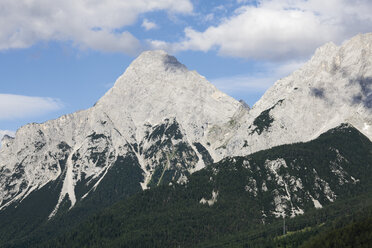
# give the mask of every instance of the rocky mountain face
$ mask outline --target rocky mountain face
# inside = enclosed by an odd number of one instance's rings
[[[78,202],[94,192],[108,173],[123,160],[129,160],[141,171],[137,184],[144,189],[173,181],[185,183],[189,174],[202,168],[216,159],[206,136],[212,127],[228,122],[235,113],[244,108],[242,104],[218,90],[203,77],[194,71],[190,71],[173,57],[162,51],[149,51],[142,54],[133,62],[115,84],[92,108],[61,117],[41,124],[29,124],[17,130],[16,139],[4,138],[0,153],[0,210],[22,201],[33,192],[42,188],[50,182],[61,181],[61,187],[58,200],[50,213],[49,218],[53,217],[62,205],[66,204],[71,208]]]
[[[372,139],[372,33],[358,35],[338,47],[332,43],[328,43],[317,49],[313,57],[302,67],[287,77],[277,81],[249,111],[231,121],[233,125],[221,127],[219,131],[225,135],[219,136],[225,138],[213,143],[222,156],[243,155],[278,145],[312,140],[326,131],[343,123],[350,123],[370,139]]]
[[[371,209],[372,142],[349,124],[342,124],[309,142],[278,146],[246,156],[226,158],[192,174],[187,184],[183,185],[162,186],[139,193],[108,208],[75,228],[55,239],[51,239],[47,236],[37,242],[37,247],[166,247],[297,247],[313,233],[324,233],[321,228],[328,226],[335,228],[330,222],[331,219],[350,217],[355,209],[362,210],[366,205]],[[283,235],[283,217],[290,233]],[[280,246],[274,243],[289,239]],[[48,228],[56,228],[52,224]],[[304,235],[296,239],[296,235]],[[348,218],[347,225],[351,222]]]
[[[372,135],[372,33],[357,36],[339,47],[330,43],[318,49],[310,61],[291,75],[275,83],[251,109],[243,102],[239,102],[221,92],[195,71],[190,71],[173,57],[162,51],[150,51],[142,53],[117,80],[115,84],[92,108],[61,117],[41,124],[29,124],[19,129],[14,139],[7,137],[3,139],[0,154],[0,211],[20,205],[49,187],[54,192],[44,212],[49,219],[86,201],[100,202],[104,199],[111,202],[139,191],[172,182],[187,183],[190,174],[226,157],[249,154],[278,145],[312,140],[324,132],[343,123],[349,123],[370,139]],[[288,165],[276,159],[264,166],[275,176],[279,169]],[[300,208],[294,208],[293,214],[301,213]],[[334,197],[324,192],[324,197]]]

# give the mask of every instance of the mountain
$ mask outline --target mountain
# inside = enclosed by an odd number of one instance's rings
[[[320,208],[346,196],[365,192],[369,185],[370,157],[372,133],[372,33],[356,36],[339,47],[330,43],[318,49],[312,59],[297,71],[275,83],[251,109],[242,101],[237,101],[223,93],[196,72],[190,71],[175,58],[162,51],[148,51],[141,54],[117,80],[114,86],[91,108],[39,124],[33,123],[19,128],[14,138],[3,137],[0,152],[0,224],[0,245],[6,243],[10,246],[24,242],[35,245],[41,238],[59,234],[118,202],[127,200],[139,208],[139,220],[145,215],[134,200],[146,205],[139,197],[156,193],[182,187],[174,193],[191,201],[175,201],[176,207],[191,206],[190,210],[227,204],[226,215],[257,223],[268,222],[284,216],[294,217],[316,208]],[[228,204],[229,200],[248,212],[241,216],[239,208]],[[201,218],[203,212],[196,212],[195,218]],[[193,187],[192,179],[199,181]],[[160,195],[163,202],[170,202]],[[285,144],[293,145],[276,147]]]
[[[247,247],[263,247],[264,242],[261,238],[257,246],[250,244],[253,240],[263,237],[273,243],[265,247],[274,247],[275,237],[282,233],[282,220],[277,221],[277,217],[288,216],[287,224],[292,233],[301,230],[300,234],[310,230],[309,226],[316,228],[324,228],[325,222],[350,215],[365,208],[372,209],[371,187],[372,183],[370,176],[372,172],[372,142],[351,125],[343,124],[321,135],[313,141],[281,146],[242,157],[227,158],[190,175],[188,184],[184,185],[161,186],[138,194],[125,201],[121,201],[85,222],[67,234],[61,236],[52,241],[48,240],[41,247],[139,247],[242,247],[245,241]],[[297,218],[292,218],[300,213],[304,215]],[[315,208],[323,211],[310,211]],[[228,242],[223,238],[228,238]]]
[[[0,151],[0,210],[23,201],[32,193],[53,182],[59,182],[59,196],[54,208],[50,210],[49,217],[53,217],[64,203],[70,208],[96,190],[108,174],[124,161],[129,160],[137,178],[132,186],[138,190],[166,183],[176,179],[181,183],[186,181],[189,174],[202,168],[213,161],[213,150],[209,149],[206,134],[211,127],[228,122],[236,112],[245,110],[242,104],[218,90],[203,77],[193,71],[189,71],[173,57],[162,51],[149,51],[142,54],[133,62],[110,90],[90,109],[63,116],[57,119],[40,124],[35,123],[24,126],[17,131],[15,139],[3,139],[3,145]]]
[[[234,120],[233,131],[231,128],[221,127],[221,131],[225,138],[213,143],[220,152],[223,156],[244,155],[278,145],[312,140],[324,132],[343,123],[350,123],[370,139],[372,139],[372,33],[358,35],[347,41],[339,47],[332,43],[328,43],[317,49],[313,57],[302,67],[287,77],[277,81],[247,113]],[[218,146],[226,149],[218,149]]]

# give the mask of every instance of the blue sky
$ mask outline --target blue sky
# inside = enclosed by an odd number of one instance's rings
[[[372,31],[372,3],[368,0],[331,0],[327,1],[313,0],[264,0],[260,1],[238,0],[213,1],[201,0],[100,0],[66,0],[62,1],[34,0],[1,0],[0,5],[0,137],[6,133],[11,134],[21,126],[31,122],[41,122],[82,109],[89,108],[109,89],[130,63],[141,51],[151,49],[163,49],[174,55],[190,69],[196,70],[223,91],[237,99],[242,99],[252,106],[273,83],[298,68],[311,57],[316,48],[329,41],[339,44],[357,34]]]

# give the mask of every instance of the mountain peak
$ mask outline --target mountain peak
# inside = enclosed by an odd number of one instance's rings
[[[1,138],[0,143],[1,143],[0,148],[3,146],[5,146],[10,142],[15,139],[14,138],[14,137],[9,136],[9,135],[6,134]]]
[[[332,42],[329,42],[320,47],[316,49],[315,53],[310,62],[310,64],[320,64],[323,62],[336,63],[336,67],[338,67],[343,57],[345,61],[349,61],[349,64],[353,64],[357,63],[364,62],[366,55],[371,52],[372,48],[371,46],[372,42],[372,33],[367,33],[365,34],[359,34],[344,42],[339,46]],[[326,69],[331,69],[330,67]],[[324,67],[324,65],[321,66]]]
[[[361,33],[353,37],[349,40],[344,43],[346,44],[353,44],[358,45],[365,46],[371,43],[372,39],[372,32],[363,34]]]
[[[333,42],[327,42],[327,43],[320,47],[316,49],[314,56],[314,57],[325,56],[329,55],[333,53],[339,49],[339,47]]]
[[[239,107],[239,102],[220,91],[213,85],[195,71],[190,71],[174,57],[161,50],[154,51],[145,51],[134,60],[123,74],[118,79],[113,87],[97,102],[96,107],[102,110],[115,122],[122,122],[121,116],[127,116],[136,126],[137,130],[146,122],[156,125],[161,122],[166,118],[171,118],[175,117],[187,133],[191,133],[191,140],[196,139],[200,133],[204,133],[207,125],[226,123],[235,113]],[[201,130],[194,130],[196,126]]]
[[[186,72],[188,71],[186,66],[180,63],[175,57],[170,55],[162,50],[150,50],[143,52],[133,61],[131,65],[128,69],[140,70],[143,72],[149,72],[154,73],[154,71],[157,71]]]
[[[287,77],[279,80],[271,87],[265,93],[249,112],[248,119],[241,123],[238,132],[228,142],[227,149],[240,152],[235,154],[251,153],[265,148],[283,144],[308,141],[317,137],[322,133],[343,123],[349,123],[370,139],[372,139],[372,33],[358,35],[338,46],[332,42],[328,43],[317,49],[311,60]],[[238,144],[246,149],[237,150]],[[249,135],[246,135],[248,129]]]

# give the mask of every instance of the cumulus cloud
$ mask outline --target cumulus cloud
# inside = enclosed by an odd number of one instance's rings
[[[144,19],[141,26],[147,31],[152,29],[157,28],[157,24],[146,19]]]
[[[139,15],[145,13],[158,10],[163,10],[173,13],[191,13],[193,8],[189,0],[164,0],[160,1],[144,0],[138,0],[134,1],[126,0],[120,1],[104,0],[100,1],[70,0],[58,0],[54,1],[44,0],[35,0],[31,1],[27,0],[2,0],[0,3],[0,50],[15,48],[27,48],[40,41],[47,41],[51,40],[72,42],[77,46],[81,48],[87,48],[104,51],[121,52],[132,54],[136,53],[141,47],[140,41],[127,31],[117,31],[135,23]]]
[[[248,5],[238,8],[231,17],[222,20],[217,26],[211,26],[203,31],[198,31],[191,27],[187,27],[184,31],[185,35],[182,41],[175,43],[153,40],[149,41],[153,47],[166,49],[172,52],[190,50],[207,51],[215,49],[222,55],[265,60],[283,60],[308,56],[313,53],[316,48],[329,41],[339,43],[360,32],[370,32],[372,25],[372,0],[360,0],[356,1],[342,0],[262,0],[256,5]]]
[[[61,109],[63,105],[58,99],[42,97],[33,97],[20,95],[6,94],[0,94],[0,120],[8,120],[20,118],[24,118],[28,117],[42,115],[54,111]]]

